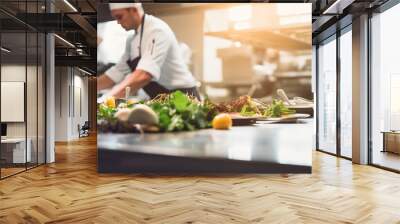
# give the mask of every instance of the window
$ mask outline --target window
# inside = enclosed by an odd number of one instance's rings
[[[372,37],[371,38],[372,42],[371,57],[372,62],[371,85],[371,122],[372,152],[371,156],[373,164],[397,170],[400,170],[400,134],[390,133],[392,131],[400,131],[400,107],[399,103],[400,91],[400,67],[399,58],[400,46],[398,41],[400,38],[400,33],[393,27],[397,27],[400,20],[400,6],[399,4],[381,13],[374,15],[371,20]]]
[[[318,109],[317,107],[319,117],[318,128],[318,149],[324,151],[331,153],[336,153],[336,83],[336,36],[333,36],[324,43],[320,44],[318,50]]]
[[[340,148],[341,156],[351,158],[352,156],[352,96],[352,38],[351,25],[341,33],[340,40],[340,123]]]
[[[1,11],[0,16],[0,45],[1,49],[0,66],[0,79],[1,83],[0,88],[2,102],[0,106],[1,115],[2,137],[0,147],[0,178],[4,178],[11,175],[18,173],[45,163],[45,71],[44,67],[45,63],[45,35],[17,19]],[[27,2],[27,1],[5,1],[0,1],[0,8],[6,8],[18,12],[18,16],[24,16],[28,13],[40,13],[43,9],[44,1]],[[11,106],[14,106],[15,110],[10,110]]]

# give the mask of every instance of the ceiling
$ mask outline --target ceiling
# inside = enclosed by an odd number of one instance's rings
[[[389,0],[310,0],[313,4],[312,30],[313,40],[314,44],[336,32],[337,29],[341,29],[350,24],[351,24],[352,18],[369,11],[372,11],[388,1]]]
[[[25,56],[25,38],[21,38],[18,33],[25,33],[25,31],[54,32],[59,35],[62,39],[56,38],[55,42],[56,46],[56,57],[58,64],[67,64],[72,61],[78,66],[83,65],[89,70],[96,71],[96,25],[98,21],[109,20],[113,18],[101,15],[107,15],[108,5],[103,3],[111,2],[108,0],[47,0],[49,4],[46,11],[45,0],[25,1],[27,0],[0,0],[0,23],[2,32],[5,33],[2,38],[2,42],[4,46],[8,43],[7,47],[15,49],[15,55],[18,52]],[[313,41],[324,35],[339,20],[349,16],[356,16],[362,12],[376,8],[389,0],[272,0],[266,1],[252,1],[250,2],[289,3],[312,3],[312,35]],[[147,13],[160,15],[165,14],[175,14],[219,8],[229,6],[233,3],[222,3],[218,4],[208,3],[152,3],[147,0],[143,7]],[[29,36],[27,48],[28,55],[35,52],[36,47],[35,43],[30,44],[31,38]],[[304,32],[299,34],[307,39],[310,35],[308,30],[308,37]],[[61,39],[66,40],[75,46],[73,47]],[[54,10],[52,14],[47,13],[51,8]],[[290,29],[286,32],[293,32]],[[99,16],[96,14],[99,10]]]
[[[341,19],[347,16],[356,16],[368,10],[371,10],[387,2],[389,0],[269,0],[259,1],[258,0],[249,2],[278,3],[312,3],[312,24],[313,28],[312,33],[313,38],[317,36]],[[202,10],[202,11],[214,8],[225,7],[228,5],[232,6],[232,3],[221,4],[205,3],[153,3],[147,4],[147,2],[144,6],[145,11],[151,14],[156,14],[158,15],[167,14],[186,13],[190,11]]]
[[[96,0],[47,0],[47,7],[45,0],[26,1],[24,0],[0,0],[0,21],[2,33],[2,45],[13,50],[7,56],[7,60],[15,62],[21,61],[21,63],[25,62],[25,54],[29,59],[36,55],[37,47],[36,39],[33,40],[37,33],[50,32],[54,32],[59,36],[55,38],[55,43],[56,65],[62,65],[66,64],[80,67],[95,74],[96,68],[96,50],[97,46],[96,39],[96,29],[97,21]],[[20,33],[28,32],[26,37]],[[39,43],[39,48],[44,47]],[[51,10],[52,13],[47,13]],[[68,60],[69,58],[75,60]],[[35,34],[29,34],[31,32]]]

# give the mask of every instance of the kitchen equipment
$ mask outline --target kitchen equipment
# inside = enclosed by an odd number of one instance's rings
[[[296,110],[297,113],[306,114],[313,116],[314,111],[313,113],[314,104],[312,100],[310,100],[300,97],[293,97],[292,101],[288,98],[284,90],[283,89],[279,89],[278,88],[277,93],[284,103],[287,108]]]
[[[285,102],[289,105],[293,105],[295,104],[291,102],[287,96],[283,89],[278,89],[277,92],[278,96]]]
[[[129,86],[125,88],[125,97],[126,103],[128,101],[130,94],[131,89]]]

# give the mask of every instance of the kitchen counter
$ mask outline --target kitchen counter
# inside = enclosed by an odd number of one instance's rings
[[[144,172],[167,173],[185,173],[189,172],[204,173],[311,173],[313,120],[308,118],[292,124],[272,124],[260,123],[250,126],[238,126],[228,130],[221,130],[207,129],[189,132],[167,133],[125,134],[99,134],[97,139],[98,143],[98,171],[102,173],[140,173]]]

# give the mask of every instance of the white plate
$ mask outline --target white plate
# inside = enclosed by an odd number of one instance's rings
[[[292,109],[299,109],[310,108],[314,108],[314,104],[302,104],[298,105],[286,105],[287,108]]]
[[[233,126],[249,125],[254,124],[255,124],[257,120],[265,117],[257,116],[244,116],[239,114],[241,113],[229,113],[229,114],[231,117],[233,122]]]
[[[241,113],[228,113],[231,117],[233,119],[246,119],[244,120],[249,119],[260,119],[267,118],[262,116],[257,115],[251,116],[244,116],[239,114]]]
[[[311,116],[309,114],[305,114],[295,113],[296,114],[285,115],[281,117],[275,118],[266,118],[256,119],[259,120],[265,121],[282,122],[289,122],[296,121],[298,119],[307,118]]]

